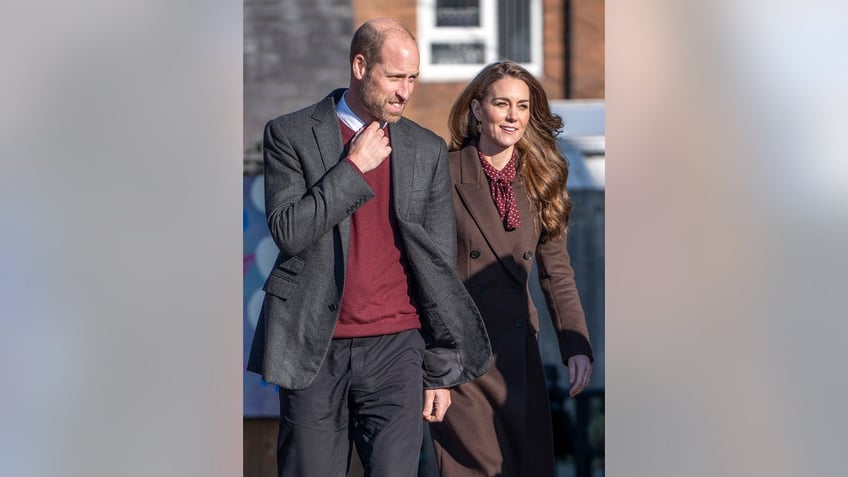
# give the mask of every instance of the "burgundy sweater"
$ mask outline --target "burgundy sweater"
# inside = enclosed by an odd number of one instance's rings
[[[334,338],[345,338],[384,335],[420,328],[419,316],[410,293],[409,276],[405,254],[400,242],[392,200],[390,181],[390,158],[386,158],[377,168],[362,175],[376,195],[360,207],[351,216],[348,262],[340,313],[334,334]],[[346,151],[355,132],[340,121]],[[384,131],[388,136],[388,127]]]

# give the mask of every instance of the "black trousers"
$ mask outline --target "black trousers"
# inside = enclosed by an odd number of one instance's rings
[[[278,442],[278,472],[280,477],[344,477],[348,470],[354,441],[367,477],[416,477],[423,432],[423,376],[422,367],[424,343],[417,329],[400,333],[374,337],[334,339],[319,374],[308,388],[301,390],[280,390],[281,415]]]

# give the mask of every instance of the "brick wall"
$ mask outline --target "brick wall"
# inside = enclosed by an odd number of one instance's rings
[[[349,78],[348,55],[350,39],[353,32],[352,8],[350,0],[313,0],[306,2],[295,0],[244,0],[244,145],[246,151],[251,150],[256,143],[261,142],[264,123],[281,114],[297,110],[321,99],[334,88],[346,86]]]
[[[252,150],[261,139],[262,129],[266,121],[280,114],[293,111],[319,100],[332,89],[348,84],[348,51],[350,38],[355,28],[368,19],[381,16],[396,18],[416,32],[416,0],[313,0],[309,2],[294,0],[244,0],[244,150]],[[551,98],[604,98],[604,0],[543,0],[543,42],[544,74],[540,79]],[[446,123],[451,104],[466,82],[418,83],[406,116],[433,130],[447,140],[448,134]]]
[[[566,17],[566,4],[568,0],[543,0],[543,30],[542,34],[543,48],[543,66],[544,76],[539,79],[542,83],[550,99],[565,99],[566,54],[565,41]]]
[[[593,99],[604,98],[605,72],[604,23],[604,0],[570,0],[571,17],[571,43],[570,47],[571,57],[571,91],[570,98],[587,99]]]
[[[415,0],[352,0],[353,14],[354,23],[357,27],[369,19],[381,17],[387,17],[395,19],[401,22],[415,34],[417,1]]]

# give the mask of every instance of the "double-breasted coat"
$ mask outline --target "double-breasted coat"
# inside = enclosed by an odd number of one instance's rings
[[[575,354],[591,355],[587,329],[564,237],[546,239],[534,223],[531,206],[526,190],[517,178],[513,185],[522,224],[517,230],[506,231],[497,211],[475,147],[469,146],[449,154],[458,237],[457,266],[460,276],[482,314],[494,353],[494,365],[483,377],[455,388],[451,392],[452,403],[444,422],[430,424],[436,455],[443,476],[554,476],[554,455],[551,419],[545,377],[538,346],[539,320],[528,290],[528,279],[535,258],[541,286],[557,336],[563,362]]]

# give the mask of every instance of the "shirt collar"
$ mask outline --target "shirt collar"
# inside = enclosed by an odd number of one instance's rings
[[[365,125],[364,121],[360,118],[351,110],[346,101],[347,92],[345,92],[337,105],[337,115],[339,119],[353,131],[357,131]]]

